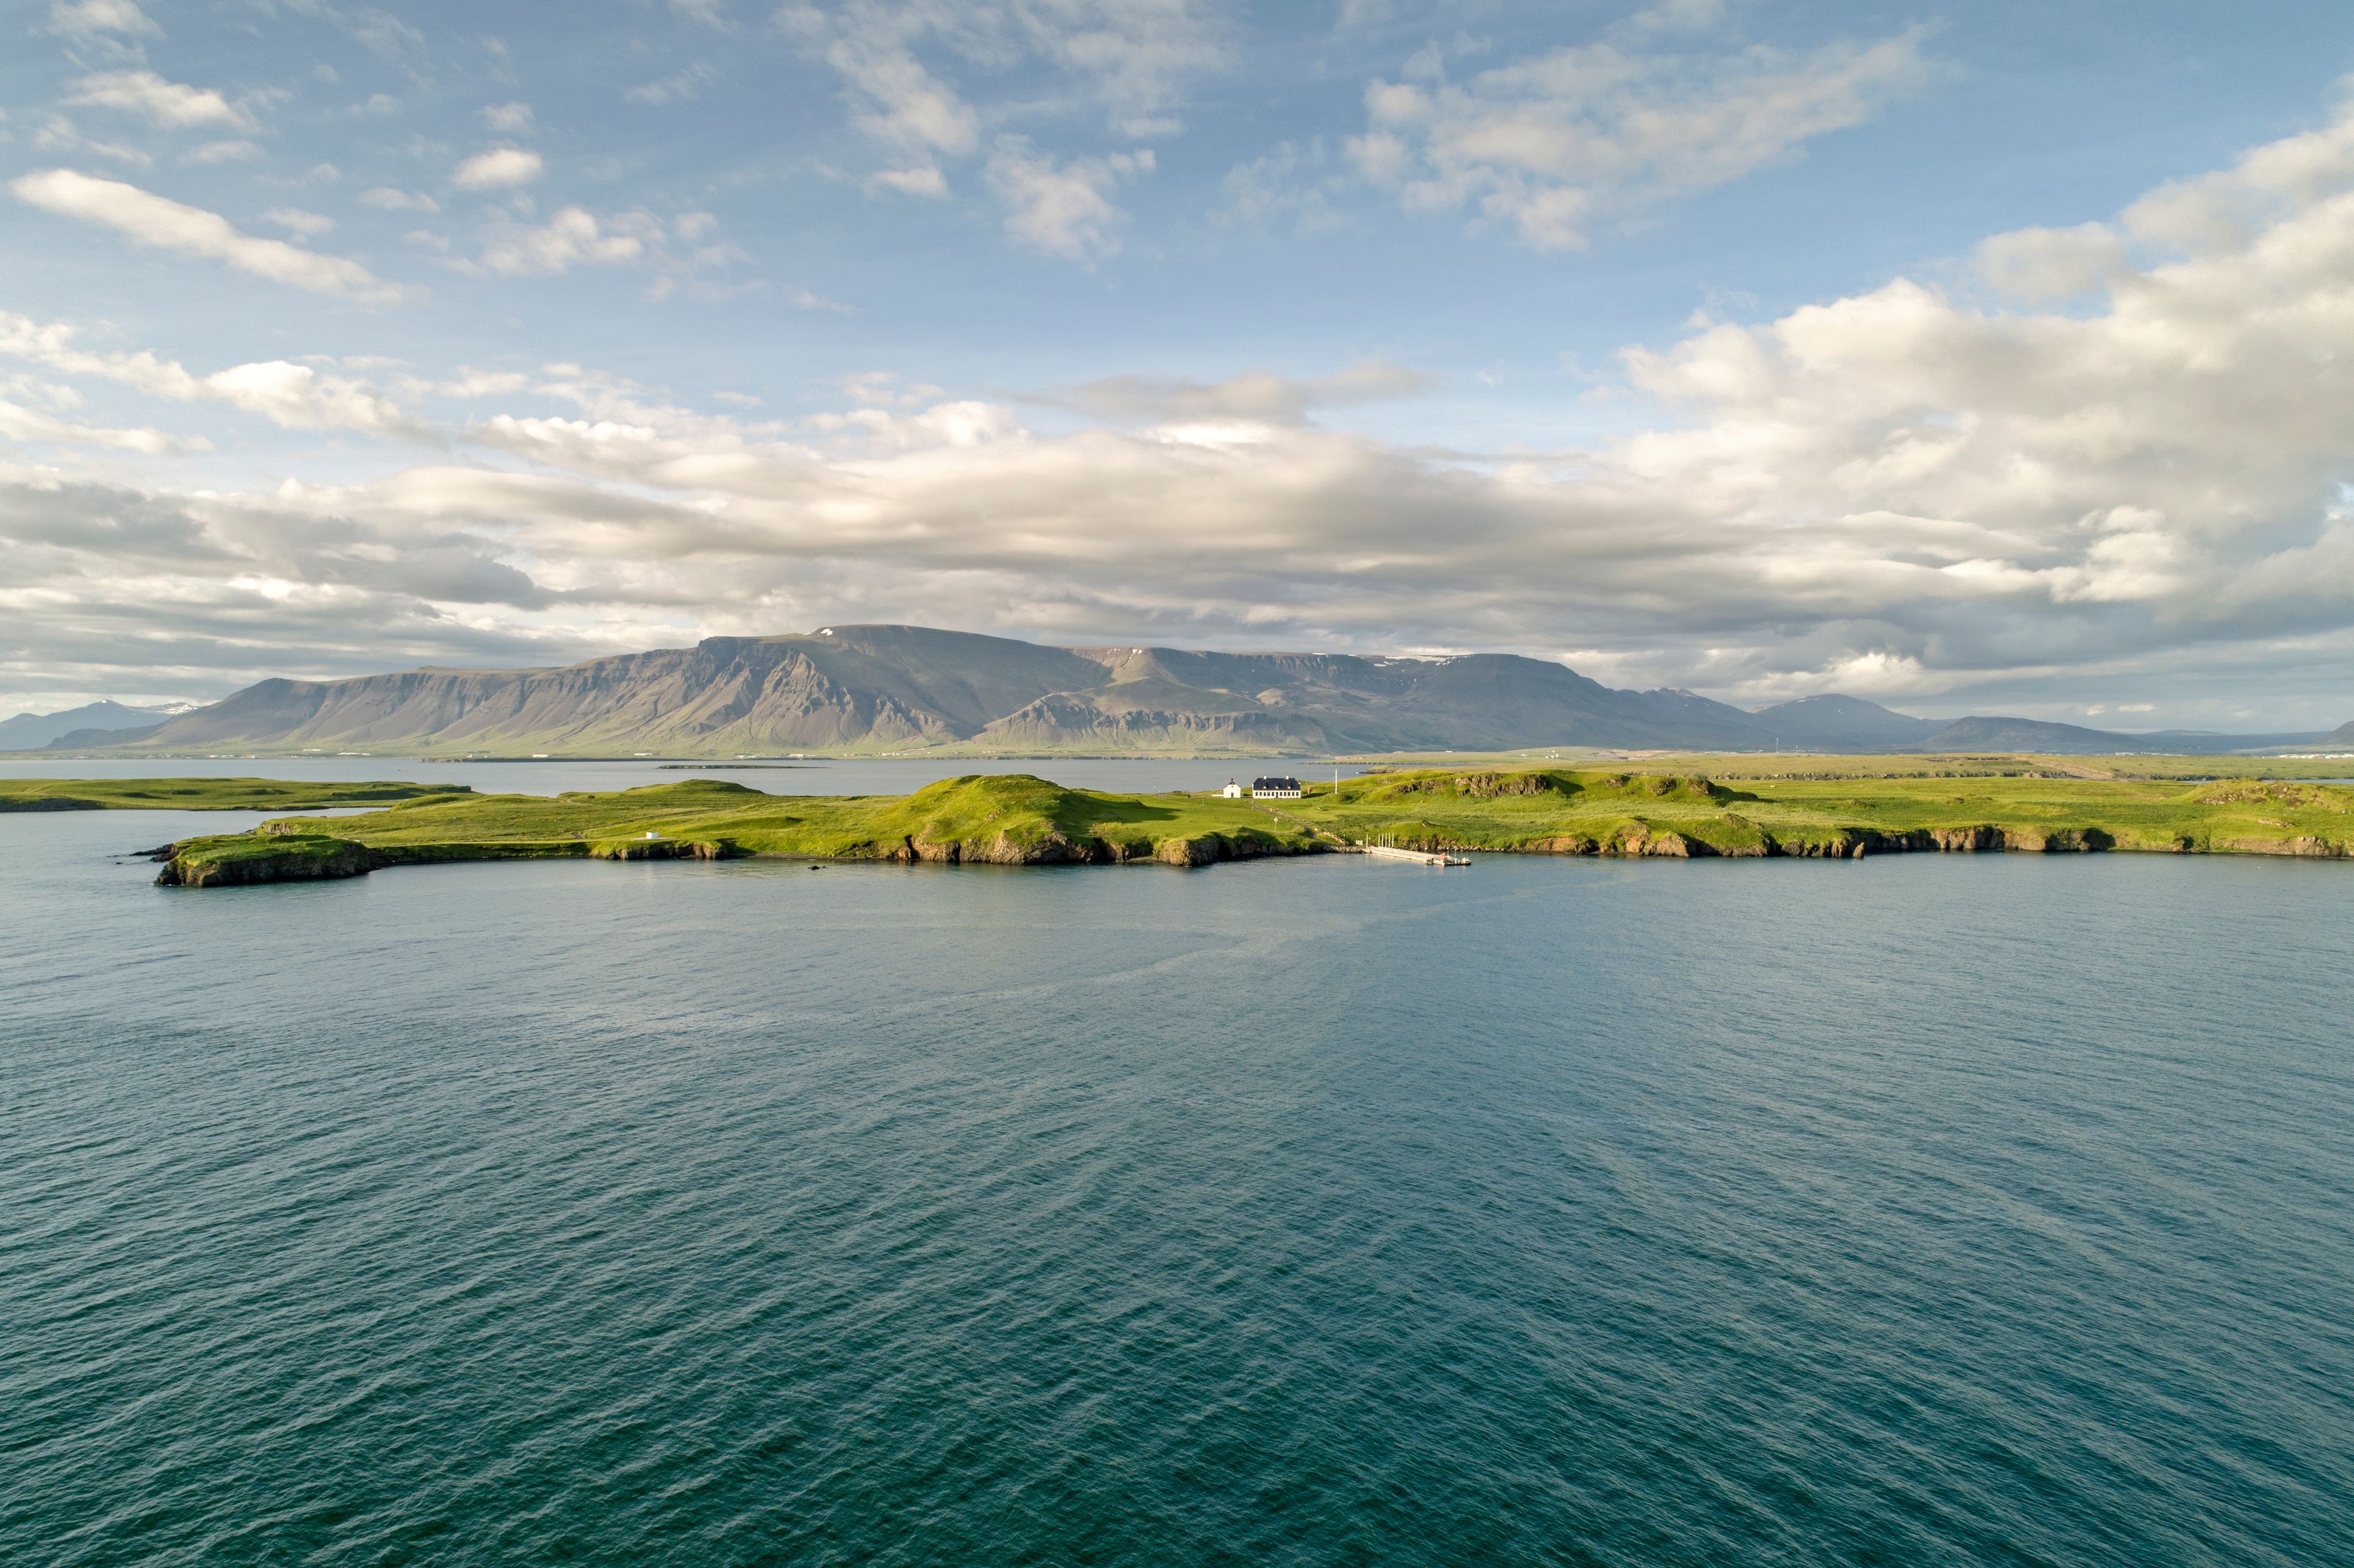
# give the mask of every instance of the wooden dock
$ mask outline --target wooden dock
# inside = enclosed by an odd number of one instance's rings
[[[1359,853],[1373,856],[1400,860],[1433,866],[1468,866],[1470,863],[1468,858],[1411,849],[1368,845],[1359,846]]]

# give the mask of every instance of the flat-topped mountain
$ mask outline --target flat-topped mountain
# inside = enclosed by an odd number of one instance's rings
[[[758,638],[709,638],[693,647],[612,656],[559,668],[490,671],[429,669],[334,681],[268,680],[130,738],[116,748],[145,752],[333,750],[716,756],[957,747],[1028,754],[1291,755],[1554,746],[1684,749],[1935,750],[1953,726],[1895,713],[1860,699],[1831,694],[1749,712],[1683,691],[1609,689],[1558,663],[1511,655],[1372,658],[1322,653],[1230,653],[1140,646],[1055,648],[1001,638],[915,627],[871,625]],[[2102,750],[2132,749],[2137,738],[2079,730]],[[1963,720],[1959,725],[2027,725],[2030,721]]]

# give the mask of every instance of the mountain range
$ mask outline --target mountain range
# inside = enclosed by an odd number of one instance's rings
[[[1680,690],[1613,690],[1553,662],[1491,653],[1437,658],[1202,652],[1148,646],[1059,647],[920,627],[863,624],[783,636],[709,638],[694,646],[607,657],[559,668],[511,670],[426,669],[331,681],[264,680],[209,706],[128,728],[79,725],[44,739],[6,738],[8,747],[138,752],[307,751],[719,757],[949,747],[1014,754],[1290,755],[1566,747],[1657,749],[2118,752],[2224,750],[2313,740],[2313,736],[2131,735],[2009,717],[1918,719],[1854,697],[1829,694],[1748,711]]]
[[[0,723],[0,751],[35,750],[54,746],[82,747],[103,745],[121,738],[123,732],[150,729],[187,709],[187,704],[162,708],[133,707],[107,699],[47,715],[22,713]]]

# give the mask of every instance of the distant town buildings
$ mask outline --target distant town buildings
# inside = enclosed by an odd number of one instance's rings
[[[1256,800],[1278,799],[1297,800],[1303,797],[1303,788],[1298,779],[1287,777],[1265,777],[1255,779],[1251,787],[1251,797]]]

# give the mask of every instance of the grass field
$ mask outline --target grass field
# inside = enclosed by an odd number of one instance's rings
[[[137,810],[295,810],[371,805],[471,795],[470,786],[421,785],[404,782],[301,782],[255,779],[0,779],[0,812],[120,809]]]
[[[1029,775],[978,775],[943,780],[907,796],[824,797],[770,795],[731,782],[701,779],[623,791],[549,797],[426,793],[354,818],[275,820],[249,833],[184,841],[162,880],[197,884],[350,874],[388,864],[548,856],[712,858],[762,854],[832,859],[1025,864],[1154,862],[1179,865],[1385,843],[1412,848],[1649,856],[1851,856],[1906,851],[2128,851],[2344,857],[2354,852],[2354,789],[2290,780],[2190,781],[2003,774],[1747,778],[1545,768],[1393,770],[1312,787],[1302,800],[1266,803],[1185,794],[1134,796],[1071,789]],[[171,800],[175,786],[215,787],[227,800],[252,801],[254,780],[144,781],[143,805]],[[90,785],[58,784],[66,798],[100,793]]]
[[[770,795],[728,781],[697,779],[616,792],[428,798],[348,819],[274,821],[248,834],[189,840],[177,846],[165,879],[190,883],[266,880],[274,843],[283,842],[290,875],[313,875],[325,842],[364,846],[371,865],[573,854],[617,859],[715,858],[763,854],[835,859],[1030,864],[1153,861],[1190,866],[1219,859],[1310,852],[1319,843],[1313,832],[1217,797],[1114,795],[1068,789],[1025,774],[945,779],[907,796],[822,797]]]
[[[2203,781],[2256,776],[2276,779],[2328,780],[2354,779],[2354,756],[2126,755],[2079,756],[2013,753],[1880,754],[1635,752],[1535,748],[1500,753],[1412,754],[1348,757],[1345,763],[1393,770],[1557,768],[1572,769],[1692,774],[1728,779],[1787,779],[2033,777]],[[1313,772],[1318,764],[1298,762],[1292,766]]]
[[[1418,846],[1596,853],[1839,855],[1935,849],[2095,849],[2339,856],[2354,849],[2354,789],[2294,781],[2205,781],[1973,775],[1819,778],[1709,778],[1700,775],[1521,768],[1397,771],[1317,786],[1294,813],[1344,838]]]

